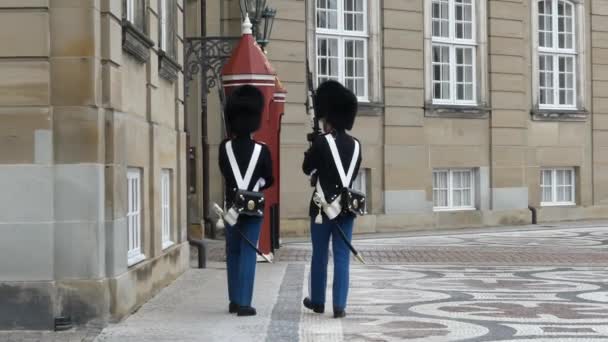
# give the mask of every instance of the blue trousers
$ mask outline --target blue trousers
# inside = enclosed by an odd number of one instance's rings
[[[255,245],[257,245],[261,228],[262,218],[242,216],[238,220],[235,226],[226,225],[226,253],[228,292],[230,302],[243,306],[251,306],[254,283],[256,263],[257,256],[255,250],[244,240],[236,229],[238,229]]]
[[[349,274],[350,252],[349,248],[340,235],[335,224],[324,217],[322,224],[316,224],[311,219],[311,234],[313,249],[310,278],[310,299],[313,304],[325,304],[326,297],[327,273],[329,240],[331,236],[334,261],[333,300],[333,307],[342,310],[346,308],[346,304],[349,284]],[[347,237],[351,242],[354,221],[354,217],[347,217],[341,216],[333,220],[339,224]]]

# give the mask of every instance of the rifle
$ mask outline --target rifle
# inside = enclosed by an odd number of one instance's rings
[[[306,62],[306,78],[307,82],[308,94],[305,105],[306,106],[306,110],[312,125],[312,132],[307,135],[307,140],[311,146],[316,137],[322,134],[322,133],[316,111],[315,100],[316,94],[313,85],[313,78],[312,73],[310,70],[309,61],[307,57]],[[318,179],[316,174],[313,174],[310,178],[310,185],[315,188]]]
[[[313,85],[313,78],[312,73],[310,69],[308,57],[306,60],[306,77],[308,90],[308,94],[305,105],[307,113],[311,120],[312,126],[312,132],[307,135],[307,141],[311,144],[317,136],[322,134],[319,124],[319,120],[316,114],[315,99],[316,94]]]

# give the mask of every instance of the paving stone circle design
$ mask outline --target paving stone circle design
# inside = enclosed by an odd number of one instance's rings
[[[389,266],[375,265],[371,266],[353,266],[351,274],[351,291],[349,299],[349,319],[341,322],[345,341],[525,341],[608,341],[608,269],[599,267],[513,267],[507,266],[469,267],[440,265],[434,266]]]

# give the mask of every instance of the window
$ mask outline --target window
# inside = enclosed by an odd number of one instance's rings
[[[474,172],[470,169],[451,169],[446,170],[437,170],[433,171],[433,196],[434,210],[438,211],[445,210],[471,210],[475,209],[474,186]]]
[[[561,169],[545,169],[541,170],[541,206],[575,205],[575,173],[573,168],[565,168]]]
[[[123,0],[123,10],[124,18],[132,24],[143,32],[145,31],[145,0]]]
[[[366,169],[361,169],[354,180],[353,181],[352,185],[352,189],[367,194],[367,174]]]
[[[142,252],[141,235],[141,170],[137,168],[129,168],[127,174],[127,201],[128,199],[127,212],[128,250],[128,267],[146,259]]]
[[[577,67],[577,56],[575,28],[575,7],[572,2],[561,0],[537,0],[538,40],[538,101],[540,109],[576,109]]]
[[[171,57],[176,59],[176,46],[175,42],[176,30],[176,5],[175,0],[159,0],[159,45],[161,50]]]
[[[173,241],[171,241],[171,170],[167,169],[163,169],[161,172],[161,220],[162,242],[162,249],[165,249],[173,245]]]
[[[122,46],[124,51],[130,54],[138,62],[142,64],[148,62],[150,54],[149,50],[155,43],[146,35],[146,0],[123,0],[123,21],[122,19],[123,33]]]
[[[360,100],[368,101],[368,74],[367,59],[368,39],[367,16],[367,0],[316,0],[316,68],[318,84],[330,79],[339,81],[355,93]]]
[[[475,16],[475,0],[432,0],[431,7],[431,41],[432,99],[434,104],[471,105],[477,104],[477,89],[476,64],[477,46]]]

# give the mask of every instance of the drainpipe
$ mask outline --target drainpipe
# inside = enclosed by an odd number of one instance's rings
[[[537,209],[534,207],[530,205],[529,204],[528,208],[531,212],[532,218],[532,224],[536,225],[537,223]]]
[[[203,195],[201,228],[203,229],[205,233],[209,233],[210,238],[215,238],[215,231],[213,228],[212,220],[208,217],[210,197],[209,192],[209,153],[208,130],[208,120],[206,79],[206,75],[203,74],[201,82],[202,82],[201,120],[202,158],[202,183]],[[201,0],[201,25],[200,29],[202,38],[206,36],[206,0]]]

